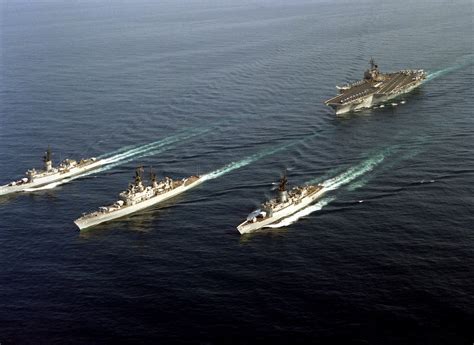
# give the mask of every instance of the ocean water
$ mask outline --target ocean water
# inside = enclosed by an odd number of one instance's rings
[[[55,160],[94,156],[108,158],[109,166],[54,188],[0,198],[0,344],[200,343],[204,344],[249,343],[442,344],[472,344],[474,333],[474,225],[473,6],[471,1],[217,1],[96,1],[2,1],[0,7],[0,180],[2,184],[22,175],[28,168],[41,166],[41,155],[50,144]],[[80,233],[72,222],[81,214],[116,200],[117,194],[126,187],[138,165],[153,168],[159,176],[182,177],[209,173],[206,183],[162,205]],[[426,83],[393,105],[338,117],[322,103],[336,93],[335,85],[360,79],[372,56],[383,71],[422,67],[430,73]],[[273,195],[272,186],[285,168],[291,185],[320,182],[332,189],[322,200],[288,220],[252,235],[240,236],[235,227],[263,200]]]

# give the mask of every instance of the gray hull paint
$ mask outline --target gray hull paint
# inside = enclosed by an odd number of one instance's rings
[[[43,186],[61,181],[84,173],[94,169],[98,168],[104,164],[102,161],[97,161],[95,162],[83,167],[78,167],[72,168],[69,172],[65,173],[59,173],[37,179],[32,182],[26,183],[19,185],[12,186],[6,185],[0,186],[0,195],[4,195],[14,193],[27,191],[30,189],[38,188]]]
[[[190,189],[195,187],[203,182],[204,182],[201,177],[200,179],[186,186],[182,186],[178,187],[167,193],[156,196],[147,200],[130,206],[126,206],[114,211],[107,213],[100,214],[96,216],[92,217],[82,217],[75,220],[74,222],[80,230],[84,229],[128,215],[152,206],[169,199],[182,193]]]
[[[375,106],[383,103],[395,98],[399,96],[410,92],[422,84],[422,81],[421,81],[409,87],[408,87],[402,91],[394,93],[388,94],[376,94],[370,95],[362,99],[352,103],[342,105],[335,108],[336,112],[336,115],[341,115],[353,111],[364,109],[368,109]]]
[[[300,210],[306,207],[315,201],[327,192],[324,188],[310,196],[304,197],[300,203],[290,206],[289,206],[282,210],[277,212],[274,212],[273,216],[268,218],[261,221],[251,222],[244,222],[237,227],[237,229],[242,235],[259,229],[264,228],[294,214]]]

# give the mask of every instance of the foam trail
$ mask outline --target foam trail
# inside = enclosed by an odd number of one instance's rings
[[[132,148],[128,150],[103,159],[104,161],[104,165],[117,162],[122,161],[129,158],[137,156],[141,157],[146,156],[146,153],[157,149],[166,146],[185,140],[189,139],[195,136],[203,134],[209,131],[211,129],[202,129],[188,133],[182,133],[172,136],[147,144]]]
[[[52,189],[58,186],[69,182],[75,179],[83,177],[108,170],[118,165],[124,164],[139,158],[160,153],[168,149],[170,145],[180,141],[189,139],[193,137],[207,132],[211,130],[209,127],[208,129],[200,129],[189,132],[182,133],[148,144],[140,146],[135,146],[125,151],[122,149],[115,151],[115,156],[104,155],[100,157],[104,162],[101,167],[70,178],[59,181],[40,187],[28,189],[24,191],[35,191],[48,189]],[[230,163],[219,169],[203,175],[203,181],[214,179],[232,171],[250,164],[264,157],[275,153],[302,142],[313,137],[319,133],[315,133],[303,139],[295,141],[269,149],[260,152],[243,159],[239,161]]]
[[[348,183],[360,176],[370,171],[377,165],[383,161],[384,157],[383,156],[379,156],[374,159],[368,160],[355,167],[350,169],[344,173],[332,179],[326,181],[322,183],[322,184],[327,191],[338,189],[339,187]]]
[[[44,190],[52,189],[56,187],[70,182],[76,179],[85,177],[90,175],[95,174],[109,170],[115,167],[132,161],[137,158],[153,155],[166,151],[168,148],[167,147],[153,151],[149,151],[139,156],[129,157],[129,159],[117,161],[116,162],[107,164],[100,167],[86,172],[82,174],[77,175],[49,184],[35,188],[24,189],[28,192]]]
[[[75,176],[58,181],[42,186],[34,188],[24,189],[28,192],[52,189],[60,185],[68,183],[76,179],[88,176],[89,175],[109,170],[114,167],[130,162],[138,158],[155,155],[159,153],[163,152],[172,147],[171,144],[186,140],[209,131],[211,129],[203,129],[189,134],[183,133],[148,144],[136,147],[125,152],[121,153],[102,159],[103,163],[97,168]]]
[[[334,197],[329,197],[321,200],[315,204],[309,206],[284,219],[277,223],[271,224],[266,227],[270,228],[276,228],[289,226],[297,221],[301,218],[321,209],[331,202],[337,198]]]
[[[345,170],[344,169],[343,167],[336,167],[328,170],[322,175],[318,176],[318,177],[306,182],[306,184],[322,184],[322,182],[334,175],[337,174],[338,174]],[[278,185],[278,183],[275,184]]]
[[[393,160],[388,164],[384,165],[380,170],[379,172],[386,171],[392,168],[397,164],[405,160],[407,160],[415,157],[424,151],[424,148],[418,148],[420,149],[416,149],[412,150],[398,159]],[[370,181],[373,176],[367,176],[363,178],[350,184],[347,188],[349,191],[353,191],[365,186],[366,184],[370,182]]]
[[[341,186],[346,184],[350,182],[372,170],[378,165],[391,153],[391,148],[383,151],[355,166],[349,169],[343,173],[333,178],[327,180],[322,183],[321,184],[327,192],[329,191],[337,189]]]
[[[254,154],[239,161],[230,163],[221,168],[211,172],[203,175],[203,181],[215,179],[232,171],[248,165],[266,156],[268,156],[283,150],[300,142],[298,141],[295,142],[290,143],[283,145],[281,145],[275,148],[264,150],[258,153]]]
[[[355,182],[350,184],[347,189],[350,191],[354,191],[365,186],[370,180],[369,176],[364,178],[359,180]]]
[[[426,79],[425,82],[429,81],[442,76],[461,69],[470,65],[474,62],[473,55],[470,55],[465,58],[465,60],[457,64],[429,74]]]
[[[343,173],[331,179],[329,179],[321,183],[325,192],[337,189],[341,186],[351,182],[351,181],[372,170],[384,160],[391,151],[390,149],[383,151],[376,155],[349,169]],[[337,198],[333,196],[334,197],[328,197],[321,200],[315,204],[307,207],[290,216],[277,223],[271,224],[267,227],[276,228],[288,226],[292,224],[302,217],[306,216],[316,211],[318,211]],[[307,183],[315,183],[311,181]]]
[[[349,169],[343,173],[333,178],[327,180],[322,183],[323,189],[326,192],[337,189],[341,186],[346,184],[374,169],[378,165],[391,153],[391,148],[383,151],[355,166]],[[271,224],[266,227],[270,228],[277,228],[291,225],[299,219],[321,209],[337,198],[333,195],[332,197],[328,197],[321,200],[315,204],[309,206],[284,219],[277,223]],[[315,183],[312,181],[307,182],[308,184]]]
[[[103,154],[98,157],[98,159],[102,159],[110,157],[117,154],[127,152],[125,151],[131,150],[135,148],[137,148],[142,145],[127,145],[129,146],[125,146],[111,152]]]

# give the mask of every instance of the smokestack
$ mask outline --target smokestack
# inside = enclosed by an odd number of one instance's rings
[[[279,202],[284,202],[288,201],[288,192],[285,190],[281,191],[281,189],[278,193]]]

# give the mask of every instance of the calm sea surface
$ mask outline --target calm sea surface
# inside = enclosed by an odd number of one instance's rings
[[[276,343],[415,344],[472,344],[474,317],[474,190],[473,3],[469,1],[149,1],[98,1],[70,2],[2,1],[0,10],[0,185],[21,176],[28,168],[41,167],[41,155],[50,144],[56,162],[67,157],[111,157],[115,164],[56,188],[0,198],[0,344],[202,343],[206,344],[271,342]],[[113,202],[132,178],[135,166],[153,167],[159,176],[181,177],[212,172],[213,179],[163,205],[130,216],[80,233],[72,222],[83,213]],[[322,103],[336,93],[335,85],[360,79],[372,56],[383,71],[422,67],[429,72],[429,81],[393,105],[339,117]],[[273,194],[272,185],[287,167],[291,185],[332,181],[334,189],[315,205],[277,227],[241,237],[235,228],[248,213]]]

